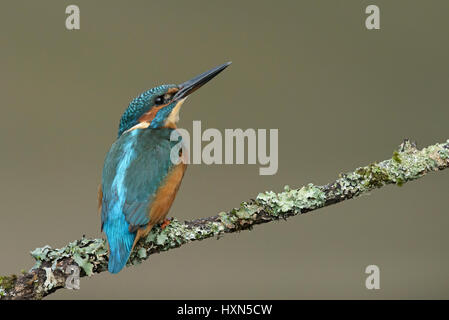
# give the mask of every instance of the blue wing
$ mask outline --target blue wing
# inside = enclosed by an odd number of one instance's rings
[[[170,135],[173,129],[164,128],[162,129],[137,129],[123,134],[112,146],[106,158],[103,170],[102,185],[103,196],[101,217],[102,221],[102,227],[107,236],[110,248],[109,271],[115,273],[119,271],[125,266],[130,254],[135,237],[137,228],[146,225],[150,221],[149,208],[159,186],[174,166],[170,158],[171,150],[179,141],[170,141]]]

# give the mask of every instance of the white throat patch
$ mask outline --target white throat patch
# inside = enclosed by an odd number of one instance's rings
[[[176,125],[176,124],[179,120],[179,112],[182,105],[187,98],[188,97],[182,98],[184,99],[179,100],[175,107],[174,107],[172,111],[167,118],[165,122],[165,126],[167,126],[171,124]]]

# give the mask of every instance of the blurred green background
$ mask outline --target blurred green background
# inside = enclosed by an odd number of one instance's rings
[[[449,95],[448,87],[449,68],[448,59],[449,1],[436,1],[224,1],[4,1],[0,12],[1,110],[0,143],[0,274],[16,273],[34,264],[28,251],[47,244],[57,248],[83,236],[100,237],[100,219],[96,211],[96,194],[104,158],[116,135],[119,118],[131,99],[145,90],[161,83],[178,83],[230,59],[234,63],[219,77],[190,97],[181,110],[180,127],[190,129],[193,120],[201,120],[204,128],[279,128],[279,170],[275,176],[258,176],[258,165],[190,165],[170,215],[182,220],[213,215],[236,206],[266,190],[280,191],[287,184],[295,188],[308,183],[325,184],[335,179],[339,173],[389,157],[405,137],[416,140],[421,147],[448,139]],[[400,187],[388,186],[366,196],[285,221],[256,227],[253,231],[227,235],[219,241],[207,240],[154,256],[148,262],[113,275],[106,273],[82,279],[80,291],[60,290],[49,299],[131,298],[138,299],[311,299],[449,298],[448,205],[449,170]],[[381,9],[381,30],[369,31],[365,29],[365,7],[376,3]],[[65,30],[65,7],[77,3],[81,12],[81,30]],[[380,266],[380,290],[366,290],[364,269],[369,263]]]

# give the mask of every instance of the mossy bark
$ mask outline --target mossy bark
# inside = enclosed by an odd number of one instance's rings
[[[441,170],[449,167],[449,141],[418,150],[414,144],[406,139],[394,153],[391,159],[358,168],[352,172],[341,174],[337,180],[324,186],[307,185],[295,190],[287,186],[278,194],[272,191],[261,193],[254,199],[243,203],[238,207],[211,217],[183,222],[173,219],[165,229],[156,226],[149,235],[137,244],[128,262],[128,266],[138,264],[147,259],[152,254],[166,251],[196,240],[201,240],[251,228],[256,225],[304,213],[352,198],[389,184],[401,186],[405,183],[419,178],[430,172]],[[69,266],[74,265],[80,267],[80,277],[89,276],[106,271],[108,262],[107,245],[104,239],[88,239],[84,237],[58,249],[52,249],[49,245],[35,249],[31,253],[36,262],[31,270],[20,275],[0,277],[0,299],[40,299],[59,289],[66,287]]]

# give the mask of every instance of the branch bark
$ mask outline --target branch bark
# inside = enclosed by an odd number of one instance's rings
[[[392,158],[381,162],[358,168],[355,171],[340,175],[338,179],[326,185],[320,186],[309,184],[299,189],[291,189],[286,185],[284,192],[276,193],[271,191],[259,194],[256,198],[242,204],[237,208],[210,217],[189,221],[181,222],[174,218],[164,230],[156,226],[148,236],[137,244],[128,262],[128,266],[138,264],[147,259],[150,255],[176,248],[193,241],[222,236],[223,234],[250,229],[255,225],[295,216],[359,196],[372,190],[391,184],[401,186],[405,183],[422,177],[430,172],[449,168],[449,140],[444,143],[436,144],[420,150],[410,140],[405,140],[393,154]],[[53,249],[49,246],[35,249],[30,253],[37,262],[29,271],[21,274],[0,277],[0,299],[41,299],[59,289],[76,284],[71,282],[70,272],[73,271],[73,266],[80,271],[80,277],[90,276],[108,270],[107,242],[103,239],[89,239],[84,237],[58,249]]]

